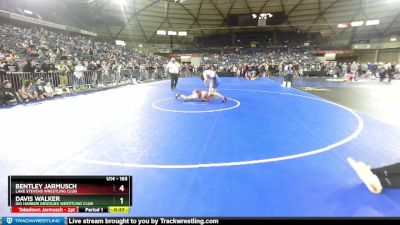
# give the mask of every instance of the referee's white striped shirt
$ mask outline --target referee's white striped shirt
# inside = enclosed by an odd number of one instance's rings
[[[170,61],[167,65],[168,72],[171,74],[178,74],[180,70],[180,64],[178,62],[174,62]]]

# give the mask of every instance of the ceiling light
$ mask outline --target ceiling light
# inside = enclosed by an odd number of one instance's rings
[[[351,26],[353,27],[362,26],[364,23],[364,21],[353,21],[355,22],[351,22]]]
[[[125,5],[126,4],[126,0],[114,0],[114,2],[120,5]]]
[[[167,35],[167,32],[164,30],[157,30],[157,35]]]
[[[179,31],[178,34],[178,36],[187,36],[187,31]]]
[[[33,12],[29,10],[24,9],[23,12],[26,14],[33,15]]]
[[[337,28],[348,28],[349,27],[349,23],[341,23],[337,25]]]
[[[122,46],[126,46],[126,45],[125,41],[120,40],[116,40],[116,45]]]
[[[367,26],[374,25],[379,25],[380,21],[381,20],[370,20],[366,21],[366,23]]]
[[[176,36],[177,34],[177,32],[175,31],[168,31],[168,35],[172,36]]]

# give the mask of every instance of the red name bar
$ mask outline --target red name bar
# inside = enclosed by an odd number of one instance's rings
[[[15,206],[11,207],[11,212],[14,213],[78,213],[78,207],[50,207],[32,206]]]

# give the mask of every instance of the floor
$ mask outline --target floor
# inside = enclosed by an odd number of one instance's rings
[[[400,161],[400,128],[377,119],[365,112],[341,103],[336,103],[295,88],[289,89],[281,87],[279,81],[264,78],[256,81],[248,81],[235,78],[221,78],[220,92],[230,98],[226,104],[217,99],[209,103],[192,102],[186,103],[174,98],[176,93],[186,94],[197,88],[203,88],[201,80],[197,78],[179,79],[178,91],[169,90],[169,80],[123,87],[115,89],[0,110],[0,136],[2,140],[0,151],[1,179],[0,186],[0,215],[8,215],[6,177],[12,175],[133,175],[133,204],[130,215],[135,216],[255,216],[259,217],[288,216],[400,216],[400,190],[388,189],[379,195],[371,194],[345,160],[349,156],[377,167]],[[318,87],[318,85],[297,85],[304,87]]]
[[[304,78],[296,80],[296,87],[307,92],[340,104],[353,109],[359,112],[365,113],[373,118],[380,120],[393,126],[400,127],[400,105],[396,103],[400,100],[400,80],[392,80],[390,83],[385,80],[381,82],[377,79],[359,79],[358,81],[349,83],[341,82],[340,79],[328,78],[324,78]]]

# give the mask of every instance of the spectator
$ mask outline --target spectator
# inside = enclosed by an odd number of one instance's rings
[[[285,66],[284,70],[286,75],[285,74],[283,85],[281,86],[285,87],[289,87],[288,88],[292,87],[293,77],[295,72],[293,67],[290,63],[289,65]]]
[[[364,63],[360,65],[362,66],[360,68],[361,72],[361,76],[365,77],[367,73],[368,69],[368,64]]]
[[[356,76],[352,73],[351,69],[348,69],[347,72],[344,77],[346,82],[349,82],[354,81],[354,76]]]
[[[27,82],[26,80],[24,84],[19,91],[19,95],[20,95],[22,99],[27,100],[34,100],[38,98],[38,96],[33,87],[33,82],[29,80]]]
[[[358,73],[358,65],[355,61],[351,64],[350,69],[351,67],[351,74],[352,72],[354,79],[352,80],[356,81]]]
[[[78,88],[82,88],[83,82],[84,72],[86,69],[81,63],[80,61],[79,61],[74,70],[74,74],[75,80],[74,85],[80,87]]]
[[[22,72],[33,73],[35,72],[35,68],[34,67],[32,64],[31,60],[27,60],[26,59],[25,64],[23,67]]]
[[[51,82],[49,81],[47,81],[45,86],[44,87],[44,97],[49,98],[53,98],[56,94],[57,96],[57,94],[51,85]]]
[[[57,71],[57,69],[55,65],[55,58],[50,58],[50,60],[48,65],[49,71],[47,72],[53,72]]]
[[[394,75],[396,71],[395,64],[394,63],[390,64],[390,65],[387,71],[388,75],[388,82],[390,83],[393,78]]]
[[[44,62],[40,67],[40,71],[43,72],[47,73],[51,70],[50,66],[50,62],[49,60],[45,60]]]
[[[37,93],[37,99],[44,99],[45,90],[44,87],[43,82],[41,77],[39,77],[35,79],[33,83],[34,92]]]
[[[10,81],[9,80],[5,80],[4,82],[3,80],[3,85],[4,86],[0,87],[0,106],[4,105],[5,104],[11,104],[16,103],[20,104],[22,101],[18,94],[12,89],[12,85]]]
[[[69,69],[65,63],[65,61],[60,61],[60,63],[56,66],[58,71],[59,71],[60,75],[60,83],[59,87],[63,90],[68,90],[67,88],[68,84],[68,80],[67,73]]]
[[[378,67],[380,80],[382,82],[386,76],[387,71],[386,70],[385,65],[382,63],[380,63]]]
[[[19,70],[18,64],[17,64],[11,60],[7,60],[5,64],[3,65],[3,69],[7,72],[18,72]]]
[[[146,54],[134,49],[114,45],[109,42],[103,42],[91,39],[85,36],[77,36],[67,33],[50,31],[44,28],[33,27],[30,29],[22,29],[19,27],[8,24],[0,24],[0,30],[2,34],[2,44],[0,55],[0,61],[7,61],[7,63],[2,63],[6,71],[19,71],[19,67],[12,67],[15,69],[10,69],[9,66],[16,66],[18,61],[29,59],[38,60],[40,71],[45,72],[55,72],[56,59],[66,60],[69,59],[73,61],[78,60],[86,60],[81,57],[87,57],[87,59],[100,61],[97,65],[101,65],[103,61],[110,65],[110,61],[118,62],[118,65],[122,70],[127,63],[128,59],[132,58],[136,59],[138,64],[144,64],[153,65],[156,63],[164,64],[165,58],[151,54]],[[15,41],[20,43],[15,46]],[[25,71],[31,71],[29,68]]]

